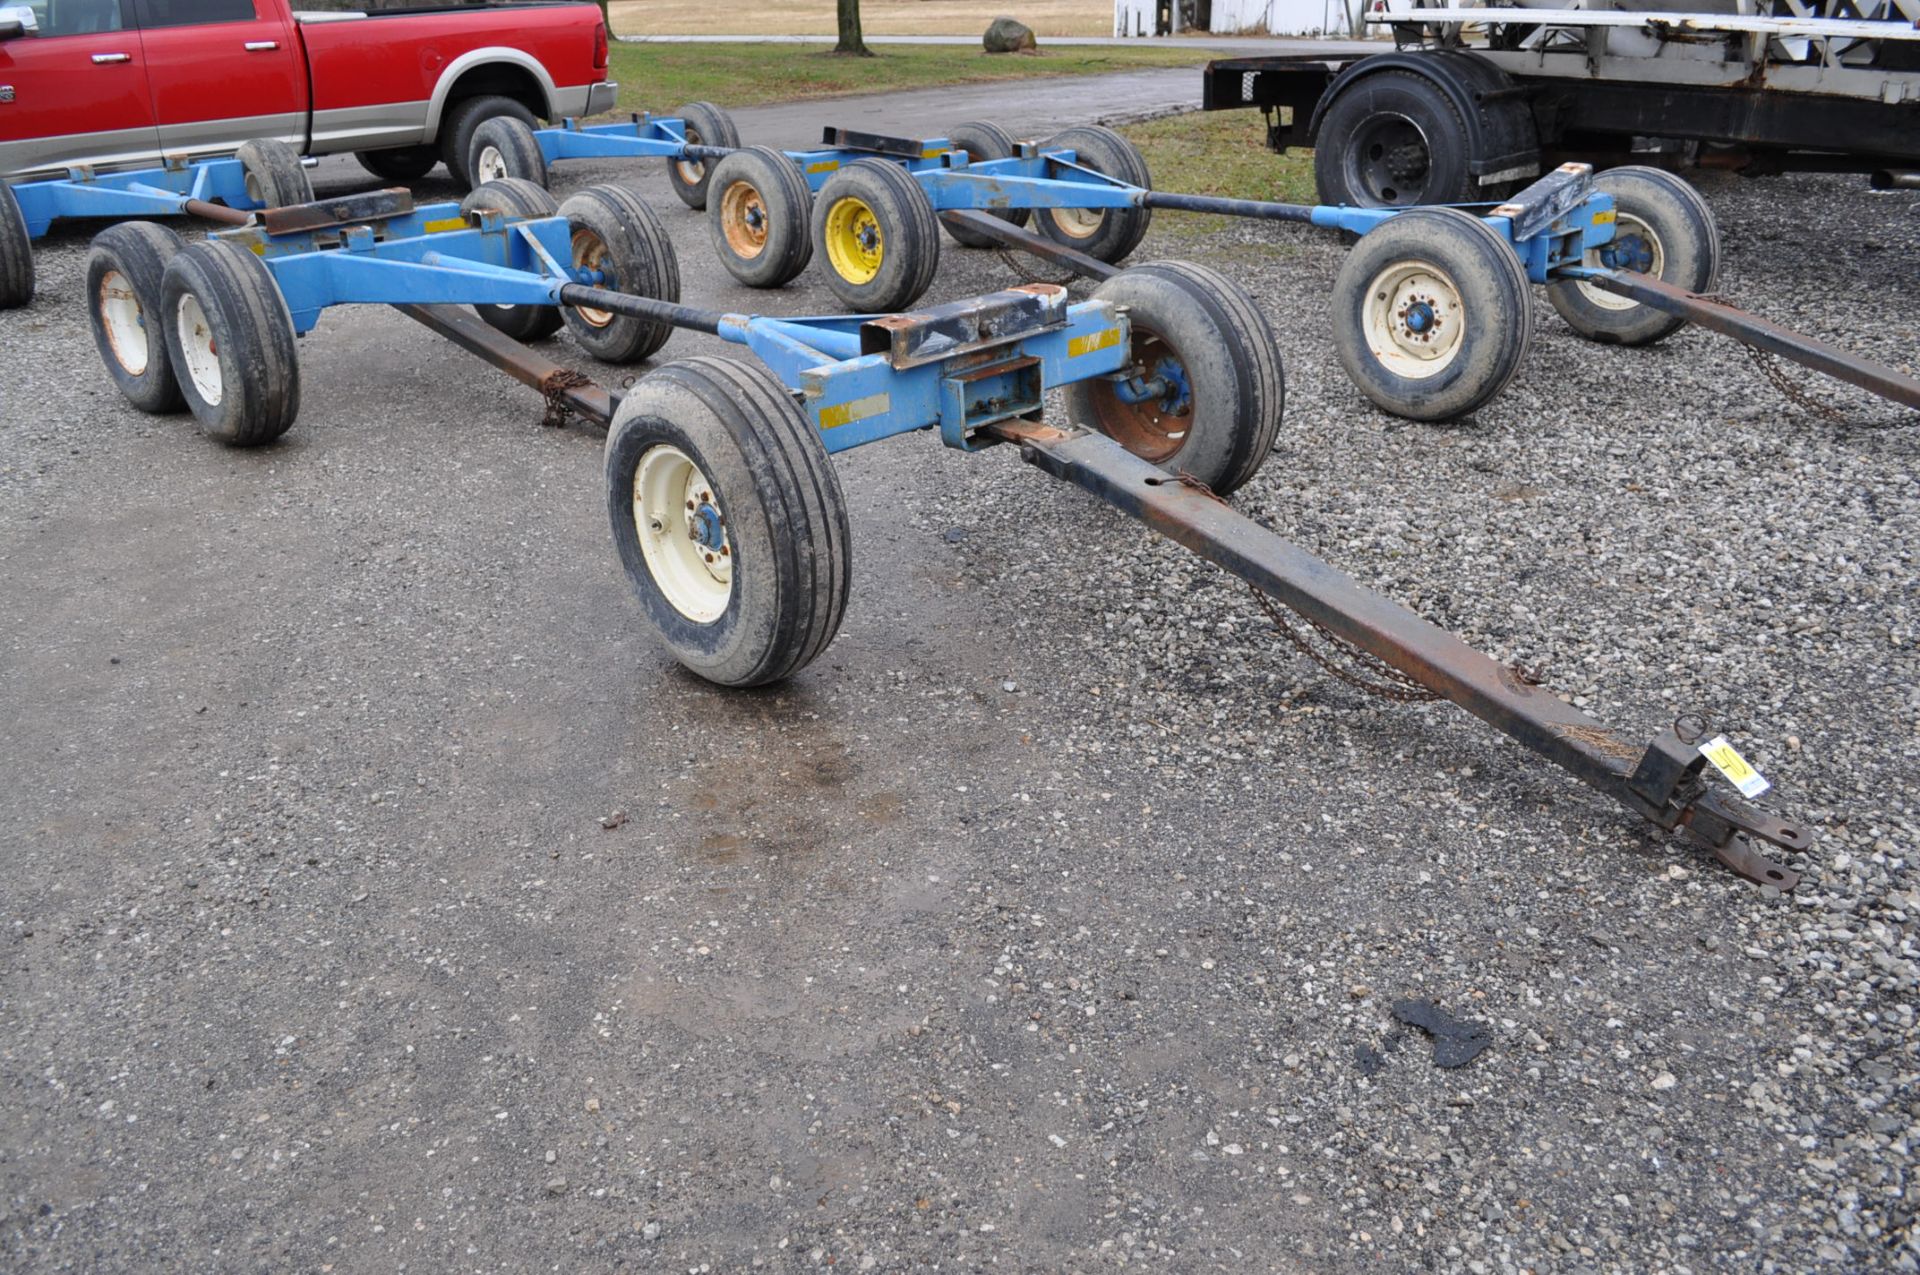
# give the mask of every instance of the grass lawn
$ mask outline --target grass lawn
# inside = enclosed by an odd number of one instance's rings
[[[1300,203],[1315,203],[1311,151],[1293,150],[1279,156],[1265,148],[1265,123],[1260,113],[1249,109],[1178,115],[1120,129],[1144,154],[1155,189],[1176,193]],[[1154,226],[1188,234],[1203,233],[1223,225],[1223,219],[1209,215],[1155,211]]]
[[[1050,36],[1111,36],[1114,26],[1112,0],[1027,0],[1011,10],[1000,0],[862,0],[860,11],[865,35],[981,35],[997,15],[1009,12],[1034,30],[1043,43]],[[707,0],[612,0],[610,11],[614,31],[620,34],[687,35],[831,35],[837,31],[834,0],[762,0],[749,8],[715,4]]]
[[[619,111],[667,111],[688,101],[707,100],[728,109],[822,97],[1028,77],[1100,74],[1138,68],[1201,65],[1211,56],[1206,50],[1157,47],[1073,47],[1031,54],[991,55],[965,46],[875,45],[875,58],[839,57],[828,51],[832,46],[763,44],[638,45],[614,43],[609,75],[619,83]]]

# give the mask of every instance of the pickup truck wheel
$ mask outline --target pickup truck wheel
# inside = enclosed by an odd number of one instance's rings
[[[1531,290],[1523,267],[1509,243],[1480,219],[1452,208],[1422,208],[1395,215],[1362,237],[1340,267],[1333,289],[1333,337],[1339,360],[1356,386],[1372,401],[1394,415],[1421,421],[1443,421],[1470,413],[1496,396],[1515,375],[1527,352],[1532,333]]]
[[[185,405],[171,362],[161,320],[163,278],[168,261],[182,249],[182,239],[171,229],[150,221],[130,221],[108,227],[93,238],[87,264],[86,285],[91,325],[96,345],[108,372],[125,397],[139,410],[155,414],[176,411]]]
[[[590,187],[567,198],[558,211],[570,224],[573,268],[598,274],[592,286],[663,301],[679,302],[680,280],[676,256],[660,219],[637,193],[627,186],[609,184]],[[568,307],[564,319],[578,345],[602,362],[625,364],[641,361],[661,349],[673,332],[671,325],[584,307]]]
[[[506,178],[522,179],[546,188],[549,183],[545,158],[531,128],[524,123],[509,116],[495,116],[481,122],[474,132],[469,154],[469,170],[475,183],[481,184]]]
[[[1430,79],[1404,70],[1379,70],[1362,76],[1345,87],[1325,111],[1313,149],[1317,194],[1322,204],[1364,207],[1404,207],[1416,205],[1461,203],[1485,196],[1474,186],[1468,169],[1470,148],[1467,126],[1442,90]]]
[[[998,125],[990,122],[977,121],[959,124],[950,130],[948,139],[955,149],[964,150],[972,163],[1010,158],[1014,153],[1015,143],[1011,135]],[[996,241],[978,232],[942,222],[945,232],[962,246],[973,248],[988,248],[998,246]],[[1031,211],[1025,208],[984,210],[991,215],[1016,226],[1025,226],[1030,219]]]
[[[503,116],[517,119],[531,129],[536,125],[535,116],[528,108],[512,98],[496,95],[487,95],[463,100],[447,107],[441,121],[438,137],[441,154],[450,174],[461,188],[471,188],[476,184],[468,164],[475,130],[486,120]]]
[[[357,152],[354,157],[367,172],[384,180],[405,183],[423,178],[442,160],[437,147],[423,145]]]
[[[738,149],[741,143],[735,123],[724,110],[708,102],[692,102],[679,107],[673,116],[682,120],[687,143],[719,148]],[[669,161],[668,174],[674,193],[689,207],[696,210],[705,210],[714,161],[695,159]]]
[[[927,290],[937,269],[941,244],[937,220],[928,195],[906,170],[890,160],[861,159],[836,171],[819,191],[811,218],[811,234],[815,255],[827,261],[827,286],[842,303],[855,313],[892,313],[907,308]]]
[[[485,183],[471,191],[462,201],[461,212],[470,224],[477,224],[476,214],[485,211],[496,211],[513,218],[528,219],[556,216],[560,208],[551,194],[536,184],[516,179],[505,179]],[[475,307],[477,313],[489,326],[519,341],[532,342],[551,336],[561,328],[563,321],[558,306],[530,305],[481,305]]]
[[[12,191],[5,181],[0,180],[0,310],[15,308],[26,305],[32,298],[35,280],[31,240],[27,232],[24,216]]]
[[[1139,207],[1087,209],[1046,209],[1035,218],[1042,234],[1105,262],[1116,263],[1131,253],[1148,231],[1152,210]],[[1072,128],[1047,139],[1041,150],[1072,150],[1077,153],[1075,163],[1135,188],[1151,189],[1151,177],[1144,159],[1133,145],[1114,131],[1097,125]]]
[[[289,207],[312,202],[315,198],[311,183],[297,153],[285,143],[271,139],[254,139],[243,143],[237,148],[236,157],[244,168],[244,182],[247,195],[258,207],[266,209]]]
[[[713,165],[708,211],[710,234],[714,249],[731,275],[747,287],[779,288],[799,275],[811,259],[814,248],[808,231],[812,197],[798,167],[782,153],[763,146],[736,150]]]
[[[688,670],[720,686],[749,687],[777,682],[797,672],[825,650],[841,626],[851,577],[850,532],[845,500],[818,432],[782,384],[760,368],[724,358],[700,357],[674,361],[644,377],[628,392],[614,416],[604,452],[605,494],[616,551],[661,645]]]
[[[1693,186],[1671,173],[1645,166],[1626,166],[1604,171],[1594,179],[1594,189],[1613,197],[1616,211],[1615,236],[1610,243],[1584,253],[1583,266],[1635,271],[1695,293],[1714,292],[1722,247],[1711,211]],[[1683,327],[1687,321],[1577,280],[1550,284],[1546,293],[1552,306],[1578,335],[1597,343],[1636,346],[1654,343]]]
[[[235,447],[253,447],[276,440],[293,424],[299,409],[300,390],[294,328],[286,304],[265,265],[251,253],[230,243],[210,241],[183,248],[167,265],[162,276],[159,308],[169,356],[187,405],[208,435]]]
[[[1101,378],[1075,382],[1066,390],[1067,419],[1107,435],[1126,449],[1172,473],[1190,473],[1223,497],[1249,481],[1273,449],[1284,411],[1284,373],[1277,340],[1261,309],[1240,286],[1211,269],[1183,262],[1154,262],[1128,269],[1100,284],[1092,298],[1130,307],[1132,384]],[[1143,383],[1154,386],[1148,393],[1138,392]]]

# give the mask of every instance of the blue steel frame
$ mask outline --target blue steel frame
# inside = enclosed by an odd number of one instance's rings
[[[257,210],[263,206],[246,193],[244,166],[236,158],[188,161],[176,156],[168,159],[163,167],[101,174],[84,167],[70,168],[66,177],[17,184],[11,188],[22,211],[30,239],[44,236],[53,222],[65,218],[150,218],[184,214],[188,200],[225,204],[238,210]]]
[[[972,450],[971,433],[987,424],[1037,411],[1048,388],[1123,372],[1131,355],[1128,318],[1107,302],[1067,304],[1063,293],[1048,304],[1046,318],[1002,342],[962,348],[904,366],[886,353],[862,353],[861,325],[876,316],[827,316],[786,319],[730,314],[718,317],[717,336],[752,350],[786,386],[796,391],[830,454],[934,425],[947,445]],[[214,235],[258,254],[286,301],[296,332],[310,332],[326,308],[346,304],[558,305],[567,285],[605,286],[601,273],[572,267],[569,224],[559,217],[519,220],[491,211],[471,225],[455,203],[426,206],[378,223],[278,234],[250,225]]]

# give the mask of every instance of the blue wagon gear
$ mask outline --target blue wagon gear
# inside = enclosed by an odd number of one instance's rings
[[[616,550],[658,643],[694,673],[728,687],[763,685],[798,673],[827,649],[844,617],[852,569],[847,508],[830,455],[904,433],[935,430],[946,445],[970,452],[1010,443],[1036,469],[1078,486],[1250,583],[1280,625],[1330,669],[1340,665],[1287,625],[1280,606],[1375,676],[1342,675],[1392,698],[1448,698],[1664,829],[1684,832],[1746,878],[1789,891],[1799,874],[1761,855],[1756,841],[1805,852],[1809,833],[1708,782],[1707,765],[1729,775],[1728,744],[1690,716],[1640,745],[1230,509],[1222,497],[1252,477],[1273,448],[1283,409],[1283,374],[1272,331],[1242,288],[1203,266],[1161,261],[1114,273],[1089,300],[1074,303],[1060,285],[1033,284],[908,314],[787,319],[714,312],[680,304],[678,263],[648,206],[624,186],[591,187],[555,208],[543,188],[510,179],[483,184],[464,203],[415,208],[402,191],[276,210],[192,248],[144,237],[141,250],[165,259],[157,278],[136,270],[126,313],[92,310],[96,334],[121,321],[158,324],[165,342],[145,342],[146,367],[164,358],[182,399],[209,433],[236,446],[270,443],[294,423],[300,400],[294,339],[332,305],[390,304],[543,394],[551,416],[573,414],[607,427],[603,495]],[[622,392],[604,388],[522,344],[509,332],[552,332],[552,313],[601,360],[627,363],[656,354],[676,327],[707,333],[751,350],[761,365],[704,356],[668,361]],[[142,391],[113,341],[101,336],[102,356],[131,400],[150,411],[172,405]],[[1071,425],[1041,420],[1046,393],[1065,389]],[[119,260],[128,244],[103,235],[95,254]]]

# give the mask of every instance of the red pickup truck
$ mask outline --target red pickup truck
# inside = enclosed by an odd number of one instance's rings
[[[387,180],[412,181],[444,159],[455,180],[468,185],[466,154],[473,130],[487,118],[509,114],[529,123],[611,110],[616,86],[606,81],[608,39],[598,6],[588,3],[445,4],[443,0],[401,0],[401,7],[340,10],[341,0],[315,0],[312,11],[269,0],[0,0],[0,179],[51,176],[74,164],[120,167],[153,164],[164,154],[227,155],[246,139],[277,138],[310,155],[354,151],[369,170]]]

